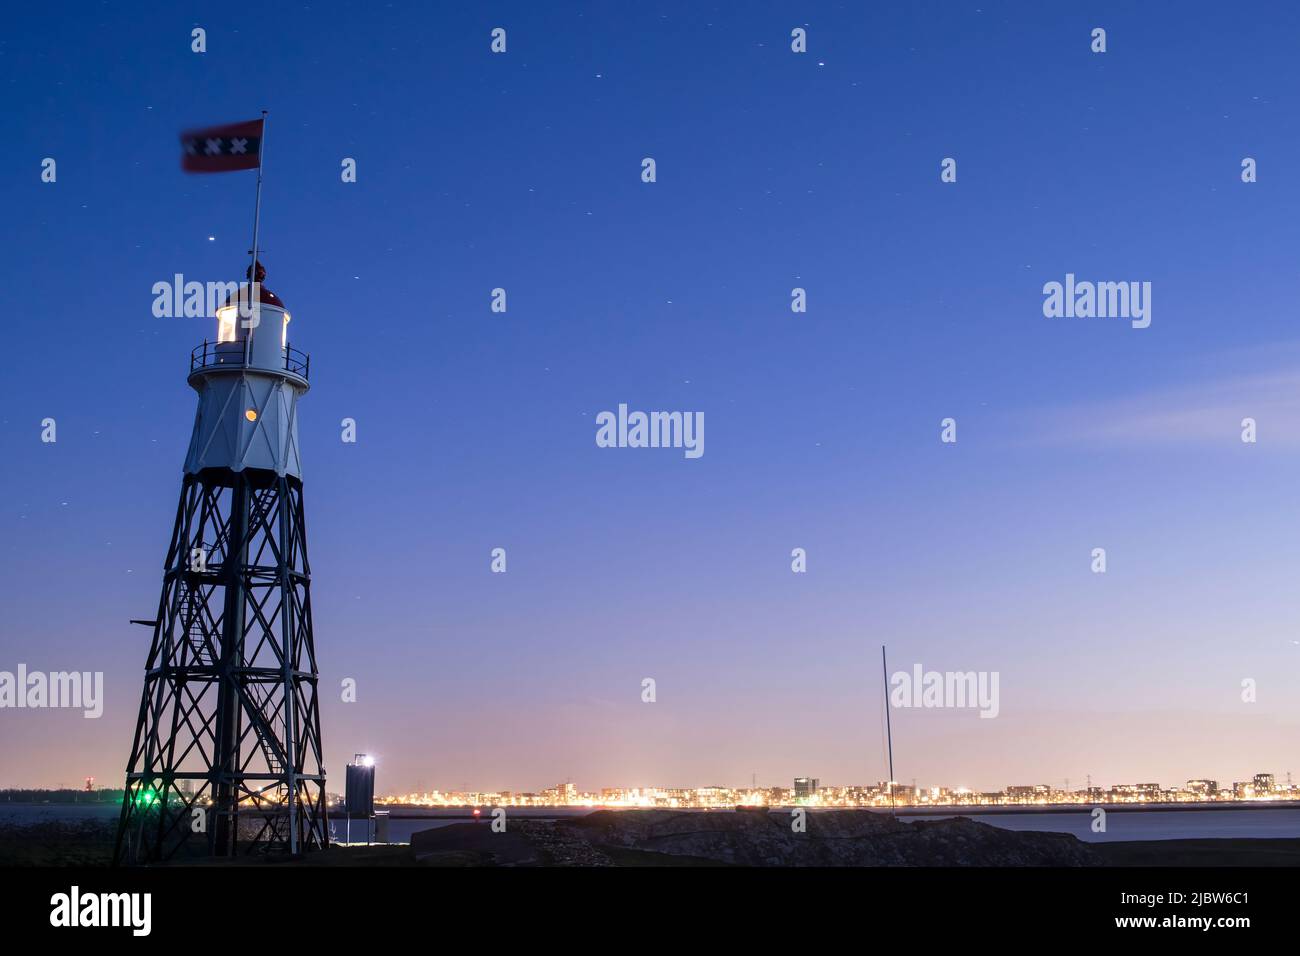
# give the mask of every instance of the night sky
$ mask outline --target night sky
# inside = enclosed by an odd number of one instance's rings
[[[104,671],[104,717],[66,710],[0,710],[0,786],[122,785],[150,635],[127,620],[154,615],[196,402],[185,381],[191,348],[215,334],[215,319],[154,317],[154,282],[238,280],[248,260],[255,172],[189,177],[178,169],[181,129],[268,116],[261,236],[268,283],[293,314],[291,342],[312,355],[312,388],[299,407],[329,789],[354,751],[378,755],[378,790],[733,785],[815,776],[830,784],[885,780],[879,645],[888,643],[892,668],[999,672],[998,718],[963,709],[894,711],[896,778],[924,785],[1230,780],[1292,769],[1300,700],[1300,471],[1300,177],[1300,9],[1288,4],[977,3],[204,4],[16,6],[2,16],[4,270],[9,296],[0,390],[0,669]],[[704,412],[707,451],[597,448],[595,417],[618,408]],[[1044,282],[1150,281],[1152,322],[1043,316]],[[792,28],[807,29],[808,53],[790,51]],[[492,28],[507,30],[507,53],[490,52]],[[1092,28],[1107,29],[1107,52],[1090,51]],[[957,182],[939,181],[944,157],[957,159]],[[808,572],[791,573],[794,547],[807,549]],[[1258,442],[1241,441],[1243,417],[1257,419]],[[957,420],[957,443],[939,441],[945,417]],[[496,547],[507,549],[508,573],[489,570]],[[807,289],[807,313],[791,312],[794,287]],[[343,679],[357,680],[358,702],[340,701]],[[1242,183],[1243,158],[1257,160],[1258,182]],[[194,27],[206,29],[207,53],[190,51]],[[57,420],[57,443],[40,441],[44,418]],[[43,158],[57,160],[57,182],[41,182]],[[508,312],[489,309],[496,287],[507,289]],[[356,419],[356,443],[340,440],[342,419]],[[340,181],[346,157],[357,160],[357,183]]]

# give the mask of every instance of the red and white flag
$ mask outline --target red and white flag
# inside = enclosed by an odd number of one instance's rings
[[[182,148],[182,170],[193,173],[214,173],[258,168],[260,164],[264,119],[183,132],[180,137]]]

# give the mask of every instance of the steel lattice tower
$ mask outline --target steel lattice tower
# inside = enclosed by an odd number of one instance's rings
[[[309,358],[287,343],[289,314],[276,296],[259,284],[264,274],[259,265],[251,296],[246,285],[218,311],[218,339],[194,349],[188,383],[198,392],[199,402],[156,617],[153,633],[115,848],[116,863],[161,861],[180,855],[234,855],[262,850],[297,852],[329,844],[301,474],[296,417],[298,400],[308,389]]]

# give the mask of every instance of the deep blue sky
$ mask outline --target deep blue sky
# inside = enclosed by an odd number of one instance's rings
[[[898,778],[926,784],[1228,779],[1288,770],[1297,737],[1300,409],[1296,290],[1300,283],[1298,10],[1291,4],[980,3],[472,4],[157,5],[144,13],[105,3],[6,11],[0,48],[5,116],[1,258],[10,293],[0,397],[0,668],[104,670],[106,715],[0,711],[0,785],[121,780],[139,697],[148,632],[125,622],[154,612],[195,401],[185,382],[188,355],[216,323],[151,315],[153,282],[239,278],[248,248],[254,173],[187,177],[178,170],[178,130],[269,114],[262,236],[269,284],[293,311],[293,344],[312,353],[312,386],[300,414],[329,773],[337,784],[354,750],[380,755],[380,789],[646,785],[881,780],[879,644],[899,667],[1000,671],[1001,717],[911,710],[895,720]],[[704,411],[707,453],[596,448],[594,416],[623,402],[636,409]],[[1042,316],[1042,284],[1065,276],[1153,283],[1153,325]],[[509,573],[489,574],[491,548],[507,548]],[[1259,444],[1238,440],[1245,415],[1259,419]],[[1108,574],[1089,572],[1091,548],[1108,548]],[[943,417],[958,419],[958,444],[938,442]],[[793,286],[809,290],[806,316],[788,309]],[[508,29],[508,53],[488,52],[494,26]],[[338,701],[343,677],[359,680],[359,702]],[[488,311],[495,286],[508,289],[508,314]],[[808,549],[809,573],[790,573],[794,546]],[[340,183],[341,158],[358,160],[358,183]],[[803,25],[810,52],[790,52],[790,29]],[[189,52],[192,27],[207,29],[207,54]],[[1258,159],[1259,182],[1239,181],[1244,156]],[[1089,52],[1094,26],[1108,30],[1108,53]],[[58,444],[39,442],[44,417],[58,420]],[[1240,702],[1241,679],[1259,681],[1258,703]],[[357,419],[357,444],[340,442],[341,418]],[[640,702],[641,678],[658,681],[658,703]],[[958,159],[958,183],[938,181],[946,156]],[[58,183],[40,182],[42,158],[58,160]],[[658,161],[658,183],[640,182],[644,156]]]

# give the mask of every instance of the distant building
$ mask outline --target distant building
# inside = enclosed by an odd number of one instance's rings
[[[1219,788],[1218,781],[1210,779],[1196,779],[1187,781],[1186,788],[1187,792],[1198,797],[1207,798],[1213,798],[1217,796]]]
[[[1158,783],[1140,783],[1116,785],[1111,788],[1111,798],[1123,801],[1145,801],[1162,799],[1163,793],[1161,787]]]
[[[1014,785],[1006,788],[1006,797],[1013,802],[1032,802],[1040,798],[1045,798],[1051,793],[1050,785]]]
[[[569,805],[577,802],[578,794],[576,785],[568,781],[555,787],[543,789],[541,796],[543,805]]]
[[[696,789],[692,795],[694,800],[698,805],[713,806],[736,802],[734,796],[728,788],[713,785]]]
[[[1271,794],[1275,788],[1275,778],[1273,774],[1265,773],[1254,774],[1253,781],[1253,789],[1256,796]]]
[[[815,797],[818,790],[819,780],[815,778],[800,777],[794,779],[794,795],[796,800]]]

